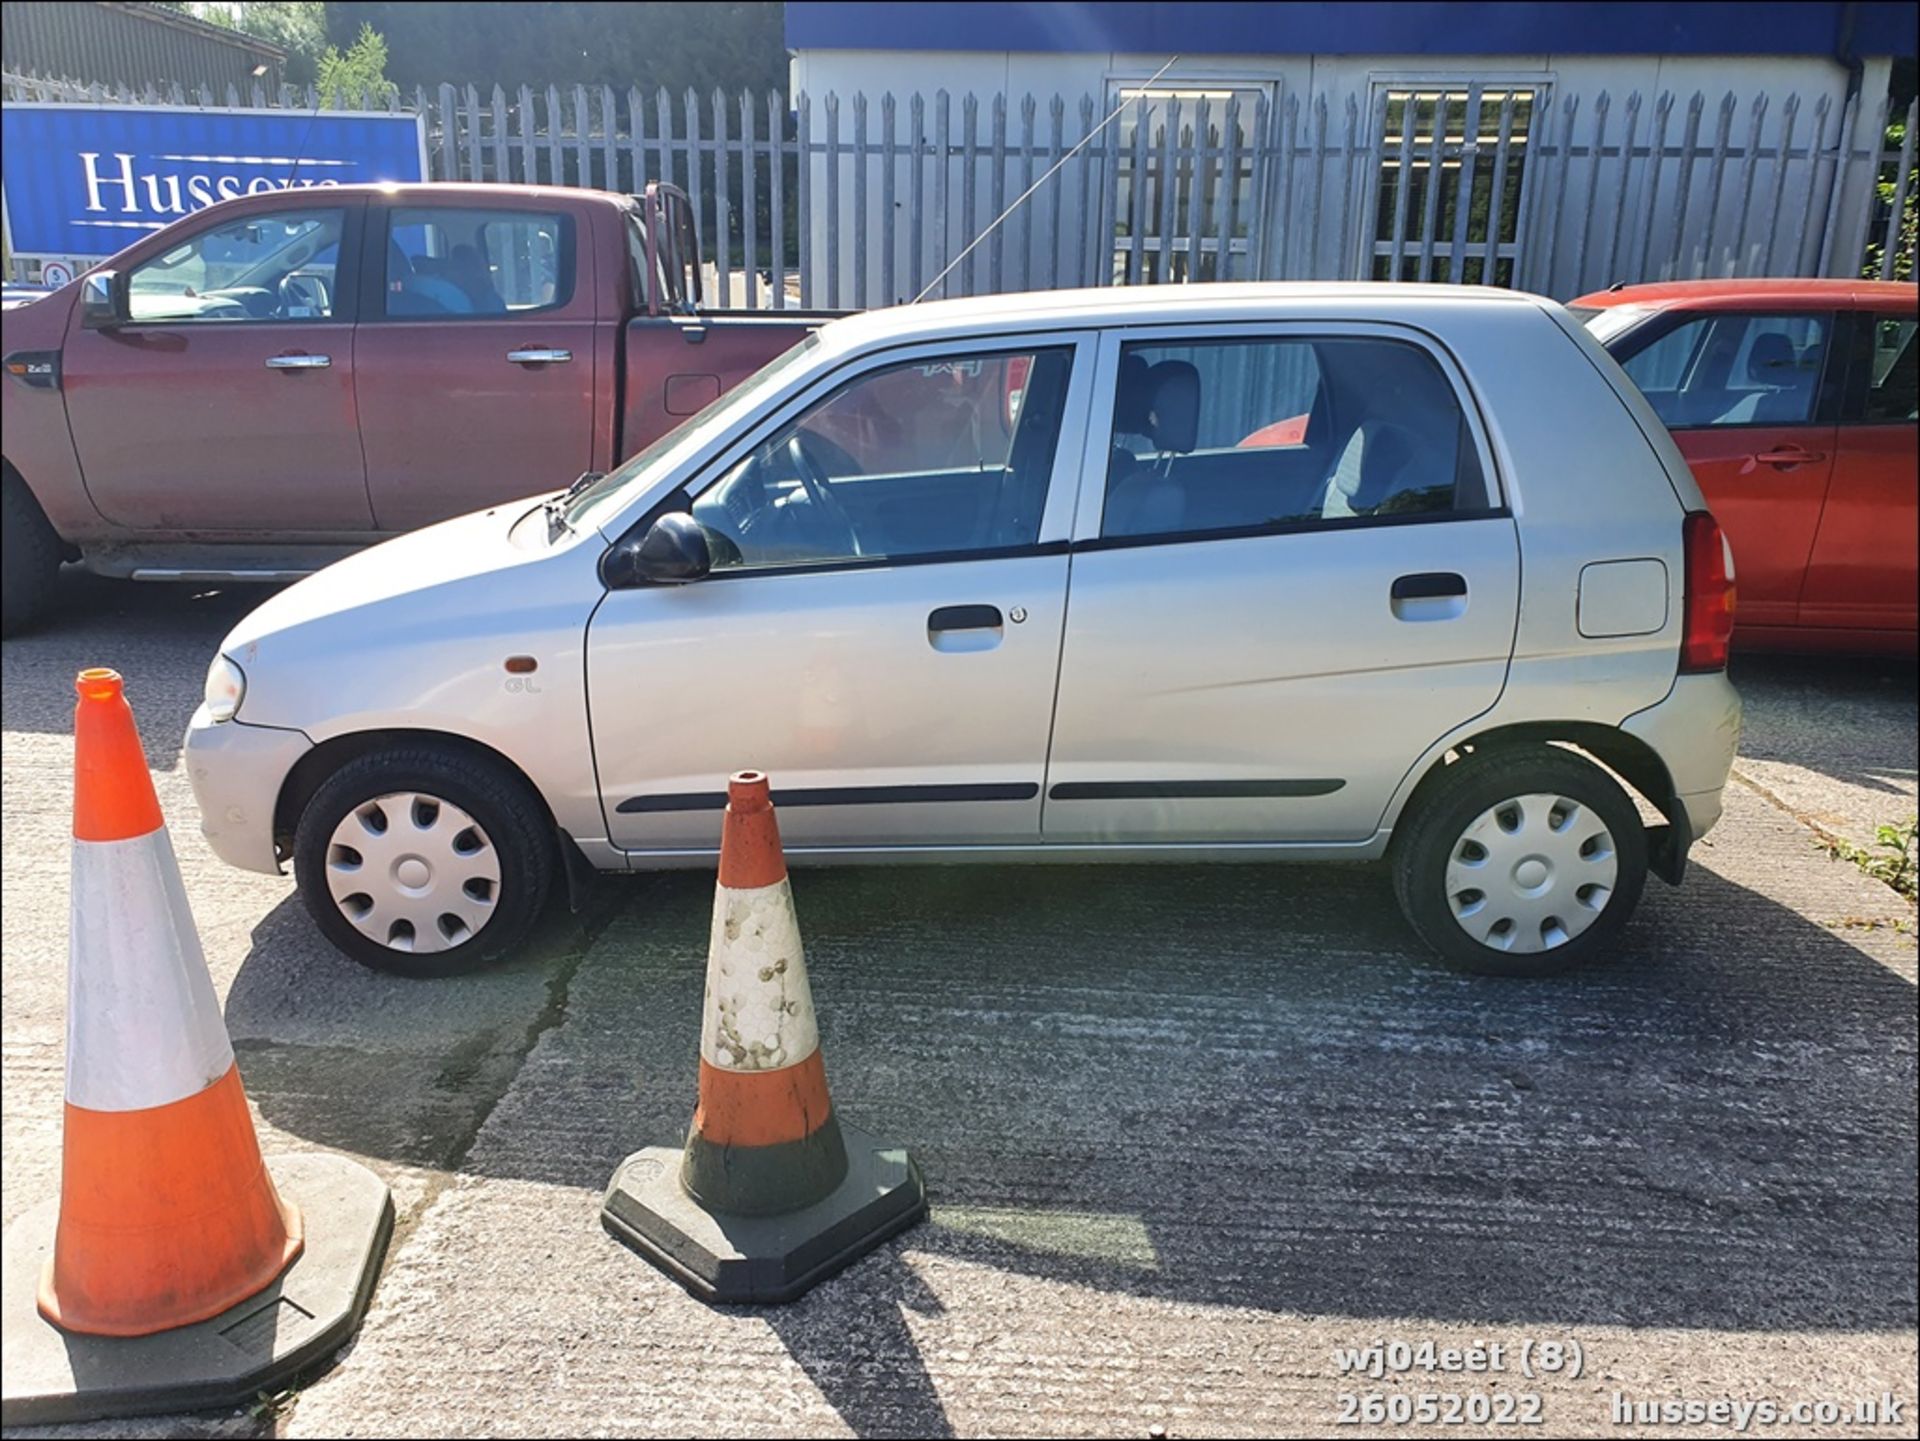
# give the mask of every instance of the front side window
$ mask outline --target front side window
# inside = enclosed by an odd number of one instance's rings
[[[1667,428],[1679,430],[1737,425],[1793,425],[1813,421],[1831,326],[1829,316],[1813,314],[1719,314],[1690,319],[1625,357],[1623,366]]]
[[[1425,350],[1404,342],[1358,337],[1126,345],[1122,350],[1102,534],[1107,537],[1170,535],[1478,511],[1488,506],[1487,489],[1461,404],[1448,380]]]
[[[205,230],[130,271],[128,283],[129,314],[134,321],[176,323],[311,320],[332,318],[336,307],[339,248],[345,213],[341,210],[303,209],[284,213],[252,216]]]
[[[698,495],[691,512],[709,531],[716,570],[994,550],[1035,544],[1058,440],[1072,358],[1066,348],[957,356],[885,366],[852,379],[780,430]]]
[[[391,317],[505,316],[554,308],[568,303],[572,293],[573,249],[570,224],[565,216],[537,211],[431,208],[395,208],[390,215],[384,272],[385,313]]]

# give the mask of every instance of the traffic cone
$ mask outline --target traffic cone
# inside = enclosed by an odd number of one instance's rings
[[[766,775],[748,770],[730,778],[707,969],[697,1108],[683,1152],[656,1146],[627,1157],[610,1182],[601,1216],[607,1229],[703,1299],[720,1303],[786,1302],[926,1215],[924,1182],[910,1157],[837,1117],[830,1100],[791,890]]]
[[[78,676],[62,1194],[15,1224],[6,1238],[4,1420],[14,1424],[182,1409],[248,1398],[333,1350],[359,1323],[391,1228],[392,1204],[384,1182],[343,1157],[318,1155],[264,1163],[233,1053],[119,674],[89,669]],[[319,1216],[324,1238],[306,1232],[308,1214]]]

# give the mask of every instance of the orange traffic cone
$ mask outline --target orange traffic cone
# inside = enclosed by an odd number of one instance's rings
[[[179,1339],[209,1325],[229,1340],[243,1310],[275,1307],[298,1292],[295,1315],[315,1323],[295,1365],[311,1364],[314,1341],[346,1315],[356,1325],[392,1221],[385,1184],[342,1157],[303,1157],[276,1182],[262,1158],[239,1073],[119,674],[89,669],[78,676],[63,1180],[48,1239],[26,1218],[6,1238],[6,1422],[64,1419],[164,1409],[211,1394],[251,1396],[272,1368],[235,1368],[221,1355],[184,1355]],[[298,1264],[307,1243],[299,1197],[318,1183],[332,1201],[342,1192],[364,1246],[343,1248],[337,1236],[312,1264]],[[60,1331],[17,1317],[25,1296],[17,1279],[37,1276],[33,1307]],[[268,1362],[288,1337],[277,1317],[266,1333]],[[326,1304],[345,1279],[350,1305]],[[41,1265],[24,1266],[28,1249],[47,1253]],[[88,1366],[90,1345],[113,1361]]]
[[[730,779],[710,940],[696,1110],[683,1153],[654,1147],[628,1157],[613,1177],[601,1212],[606,1228],[704,1299],[722,1303],[787,1301],[924,1216],[927,1206],[923,1182],[911,1159],[838,1118],[831,1106],[795,911],[766,776],[744,771]]]

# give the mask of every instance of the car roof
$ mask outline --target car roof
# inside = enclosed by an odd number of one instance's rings
[[[1757,304],[1795,309],[1829,308],[1839,304],[1863,305],[1873,309],[1914,311],[1920,288],[1911,283],[1841,278],[1754,278],[1679,281],[1617,286],[1568,301],[1571,307],[1593,309],[1629,305],[1652,309],[1741,309]]]
[[[1541,297],[1493,287],[1377,282],[1300,282],[1296,283],[1220,283],[1123,286],[1011,293],[900,305],[855,314],[833,322],[822,335],[840,346],[861,346],[937,338],[1007,326],[1030,330],[1053,326],[1064,329],[1286,319],[1295,314],[1321,319],[1333,308],[1354,320],[1392,320],[1437,310],[1482,313],[1548,305]]]

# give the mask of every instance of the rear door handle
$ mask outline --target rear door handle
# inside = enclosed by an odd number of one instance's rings
[[[1391,588],[1391,596],[1394,601],[1413,600],[1431,600],[1466,596],[1468,592],[1466,580],[1461,574],[1449,572],[1432,572],[1403,575],[1395,579]]]
[[[315,354],[287,354],[269,357],[265,362],[267,368],[286,370],[301,370],[326,368],[330,366],[330,356]]]
[[[572,358],[570,350],[554,348],[527,348],[508,351],[505,357],[509,362],[522,365],[569,363]]]

